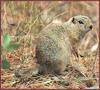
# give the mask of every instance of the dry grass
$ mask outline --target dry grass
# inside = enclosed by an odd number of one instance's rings
[[[2,88],[48,88],[59,89],[68,88],[75,89],[87,88],[91,84],[95,84],[93,83],[99,84],[95,82],[98,81],[98,54],[98,47],[94,46],[97,44],[97,46],[99,41],[98,37],[99,25],[98,26],[99,21],[98,6],[98,2],[90,1],[92,2],[83,2],[85,1],[77,2],[55,1],[32,1],[34,2],[28,1],[20,1],[22,2],[16,1],[2,1],[1,14],[1,23],[2,35],[7,32],[11,35],[13,43],[14,42],[18,42],[20,45],[19,49],[12,52],[1,51],[3,56],[3,53],[6,53],[6,57],[10,60],[11,65],[10,69],[6,70],[2,69],[1,80]],[[78,15],[80,14],[89,16],[92,20],[94,25],[94,30],[88,34],[87,35],[81,43],[80,47],[79,48],[79,52],[85,55],[86,56],[77,58],[74,55],[72,58],[72,62],[74,58],[74,61],[76,61],[71,64],[78,63],[76,68],[80,68],[79,64],[80,64],[87,68],[88,72],[88,76],[83,78],[79,78],[80,75],[79,72],[74,69],[70,67],[67,68],[69,68],[68,72],[64,77],[63,75],[58,77],[54,76],[38,76],[33,78],[33,80],[29,80],[28,82],[24,82],[17,80],[14,76],[14,72],[18,67],[22,65],[26,67],[31,67],[36,66],[35,59],[35,39],[38,35],[39,32],[50,23],[55,20],[56,20],[57,23],[63,22],[62,23],[72,16],[74,15]],[[81,73],[82,73],[86,72],[85,71],[83,67]],[[93,46],[95,48],[92,50]],[[2,59],[4,58],[2,55]],[[98,86],[94,87],[97,88],[97,87]]]

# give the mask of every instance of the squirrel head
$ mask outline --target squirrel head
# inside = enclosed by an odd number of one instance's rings
[[[77,27],[79,27],[82,32],[87,32],[91,30],[92,30],[93,26],[92,22],[89,17],[81,15],[77,15],[79,16],[75,16],[71,18],[72,23],[75,25],[77,25]]]
[[[71,35],[72,37],[73,35],[72,39],[73,37],[75,40],[75,38],[80,40],[81,39],[85,36],[85,34],[91,30],[92,30],[93,26],[91,19],[89,17],[81,15],[77,15],[79,16],[74,16],[68,20],[67,25],[68,23],[67,27],[69,28],[67,28]]]

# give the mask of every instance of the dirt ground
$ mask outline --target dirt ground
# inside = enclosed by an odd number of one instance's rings
[[[33,1],[34,2],[28,1],[19,2],[17,1],[2,1],[1,14],[1,30],[2,28],[1,35],[1,39],[5,33],[8,33],[11,37],[12,42],[14,43],[16,42],[20,44],[19,48],[13,51],[7,52],[8,51],[2,49],[2,53],[1,58],[2,60],[6,57],[10,64],[11,64],[10,68],[6,69],[1,68],[1,88],[7,88],[12,89],[10,88],[17,89],[31,89],[35,88],[48,89],[97,89],[99,88],[98,82],[99,78],[99,55],[97,47],[95,50],[95,45],[97,45],[99,41],[98,36],[99,27],[98,22],[99,24],[98,13],[98,2],[83,2],[85,1],[79,2],[54,1],[46,1],[37,2]],[[31,72],[27,71],[28,73],[23,76],[25,77],[21,77],[17,78],[15,75],[15,71],[20,67],[23,67],[28,70],[29,69],[34,68],[38,65],[36,64],[35,51],[35,47],[36,47],[35,43],[35,39],[38,35],[39,32],[50,23],[53,21],[56,23],[62,23],[72,16],[77,15],[77,14],[81,14],[89,16],[92,20],[94,24],[94,26],[93,31],[88,34],[84,39],[81,44],[80,52],[85,53],[85,56],[76,58],[75,56],[72,56],[72,60],[74,59],[73,65],[74,63],[83,64],[87,69],[87,76],[85,76],[74,68],[70,66],[66,67],[68,69],[64,72],[67,74],[61,75],[53,75],[47,74],[48,75],[43,75],[37,74],[39,75],[32,76]],[[84,73],[84,68],[83,71]]]

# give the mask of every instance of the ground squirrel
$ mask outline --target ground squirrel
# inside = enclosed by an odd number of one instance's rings
[[[39,72],[55,73],[58,74],[62,73],[66,68],[66,65],[70,62],[70,58],[72,54],[72,48],[76,46],[85,35],[88,31],[92,30],[92,26],[93,26],[91,21],[89,17],[81,15],[77,15],[79,16],[74,16],[67,21],[67,22],[60,24],[51,23],[40,32],[37,39],[35,40],[37,40],[36,49],[36,56],[37,62],[39,65]]]

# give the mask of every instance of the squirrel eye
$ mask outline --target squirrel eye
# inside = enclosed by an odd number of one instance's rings
[[[81,21],[77,21],[81,24],[85,24]]]

